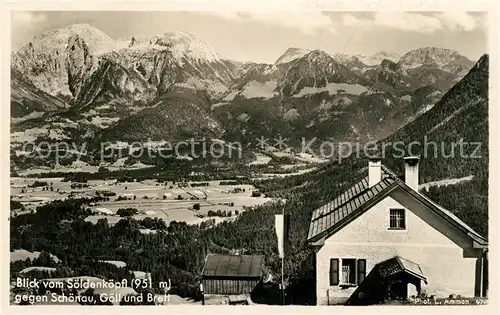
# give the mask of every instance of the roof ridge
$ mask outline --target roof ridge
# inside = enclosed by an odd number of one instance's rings
[[[486,239],[486,238],[479,234],[450,210],[442,206],[435,201],[419,191],[419,190],[414,191],[419,195],[421,196],[436,207],[438,208],[446,215],[451,219],[460,223],[464,225],[472,232],[478,236],[484,239]],[[384,171],[388,173],[389,176],[393,176],[395,180],[407,186],[406,182],[400,178],[399,177],[398,175],[386,166],[385,165],[381,165],[381,167]]]
[[[471,227],[457,216],[451,211],[442,206],[435,201],[430,198],[419,191],[415,191],[416,193],[429,202],[439,210],[445,215],[449,217],[452,220],[461,225],[469,231],[482,239],[486,240],[488,239],[477,232]]]
[[[393,171],[389,168],[383,164],[381,166],[382,171],[384,171],[388,176],[393,178],[395,179],[399,179],[399,176]]]

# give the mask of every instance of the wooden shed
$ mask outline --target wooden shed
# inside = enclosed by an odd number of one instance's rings
[[[223,295],[231,295],[250,294],[262,279],[262,272],[264,256],[258,255],[224,255],[212,254],[207,256],[202,274],[202,281],[204,294]]]

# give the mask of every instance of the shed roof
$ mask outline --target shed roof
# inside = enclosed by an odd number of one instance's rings
[[[207,256],[202,274],[203,277],[228,277],[232,278],[245,277],[245,278],[252,277],[261,277],[264,258],[262,255],[226,255],[212,254]]]

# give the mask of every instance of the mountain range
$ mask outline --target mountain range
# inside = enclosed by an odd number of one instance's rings
[[[69,139],[118,141],[177,140],[193,137],[211,137],[248,143],[261,136],[274,137],[278,134],[291,139],[311,138],[315,137],[337,141],[365,141],[382,139],[426,112],[473,67],[474,63],[454,50],[430,47],[413,50],[401,56],[388,52],[380,52],[370,56],[333,54],[320,50],[289,48],[272,64],[232,61],[214,52],[207,43],[186,32],[174,31],[158,36],[135,36],[123,39],[114,39],[88,24],[78,24],[42,33],[11,55],[11,132],[11,142],[22,142],[26,137],[53,140]]]

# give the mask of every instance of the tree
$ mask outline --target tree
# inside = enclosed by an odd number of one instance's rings
[[[117,215],[119,215],[121,217],[126,217],[136,215],[138,212],[138,210],[134,208],[120,208],[119,210],[118,208]]]
[[[258,191],[252,191],[252,197],[260,197],[261,195],[262,194]]]
[[[36,265],[48,267],[49,267],[55,264],[54,263],[49,253],[42,251],[36,260],[34,261]]]
[[[198,211],[199,209],[200,211],[200,204],[198,203],[196,203],[193,205],[193,209]]]
[[[59,266],[61,267],[57,267],[56,271],[58,275],[58,277],[62,277],[63,278],[67,277],[71,277],[72,275],[71,269],[66,266]]]

